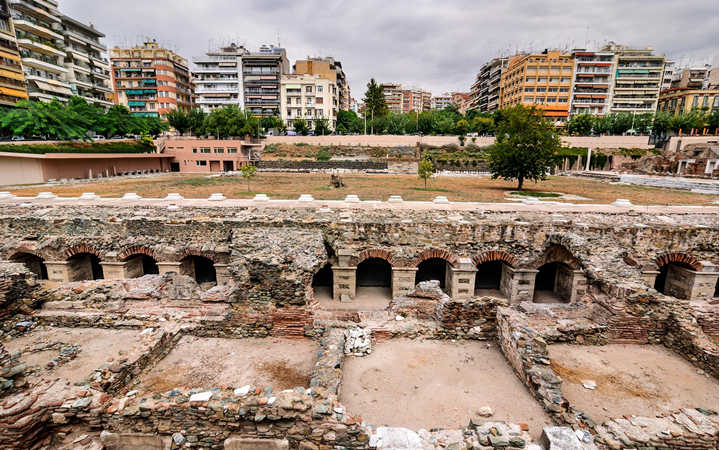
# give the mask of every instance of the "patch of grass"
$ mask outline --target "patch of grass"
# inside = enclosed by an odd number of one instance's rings
[[[542,197],[552,198],[556,198],[561,196],[561,194],[554,193],[548,192],[542,192],[522,191],[513,191],[509,194],[521,196],[535,197],[544,198]]]
[[[452,190],[439,188],[430,188],[432,187],[425,188],[411,187],[410,189],[418,191],[423,191],[442,192],[453,192]]]

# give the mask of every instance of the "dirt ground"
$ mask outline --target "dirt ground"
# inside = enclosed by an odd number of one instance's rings
[[[718,406],[718,380],[697,373],[697,368],[667,348],[660,346],[621,344],[598,346],[582,346],[559,344],[549,346],[552,367],[563,380],[562,391],[573,406],[586,413],[598,423],[614,417],[625,415],[633,415],[654,417],[657,413],[687,407],[699,407],[716,410]],[[598,385],[594,391],[583,387],[582,380],[593,380]]]
[[[5,341],[4,345],[10,351],[20,350],[22,360],[29,366],[37,366],[41,369],[27,379],[32,383],[39,378],[61,378],[73,383],[81,381],[92,375],[95,369],[110,361],[126,358],[134,351],[133,345],[139,343],[137,330],[114,330],[94,328],[62,328],[40,327],[25,335],[18,338]],[[28,348],[39,344],[60,342],[70,345],[77,345],[81,348],[76,358],[51,370],[45,368],[46,363],[60,354],[59,350],[48,350],[32,353],[27,352]]]
[[[308,387],[310,373],[316,359],[317,345],[311,340],[268,338],[231,339],[184,336],[172,351],[148,373],[141,377],[140,387],[156,392],[166,392],[176,388],[239,387],[248,384],[256,386],[272,386],[275,391],[301,386]]]
[[[368,357],[347,357],[344,364],[340,400],[346,408],[354,414],[359,414],[368,424],[405,427],[416,430],[423,428],[466,426],[471,418],[482,420],[503,420],[528,424],[532,436],[539,437],[543,426],[550,424],[550,419],[516,376],[495,344],[476,341],[429,341],[400,339],[377,343]],[[490,406],[495,413],[491,418],[483,418],[475,414],[483,406]]]
[[[315,297],[323,309],[332,310],[374,311],[387,309],[392,298],[391,288],[363,286],[356,289],[356,295],[351,302],[341,302],[333,300],[330,295],[330,287],[315,287]]]
[[[10,190],[13,194],[21,196],[34,196],[43,191],[50,191],[60,196],[78,196],[84,192],[94,192],[99,196],[119,197],[128,192],[135,192],[142,197],[151,198],[163,197],[172,192],[177,192],[187,198],[207,198],[211,193],[222,192],[227,198],[251,198],[257,193],[264,193],[272,198],[297,199],[301,193],[312,194],[314,198],[322,200],[342,200],[348,194],[357,194],[361,200],[386,200],[391,195],[401,195],[405,200],[418,201],[429,201],[439,195],[447,196],[450,201],[508,202],[507,195],[516,188],[516,183],[482,177],[440,177],[429,180],[427,190],[423,188],[422,180],[412,175],[357,174],[341,176],[346,187],[338,189],[330,187],[330,174],[319,174],[260,173],[251,181],[251,192],[247,191],[246,180],[239,176],[216,177],[194,174],[171,174],[148,177],[115,179],[98,182],[78,182],[66,185],[40,186]],[[632,203],[640,205],[710,205],[717,197],[684,191],[625,185],[613,185],[594,180],[563,177],[551,177],[547,180],[537,183],[527,182],[524,189],[530,192],[552,192],[581,196],[589,199],[586,203],[609,204],[619,198],[629,199]],[[554,197],[552,201],[564,201]]]

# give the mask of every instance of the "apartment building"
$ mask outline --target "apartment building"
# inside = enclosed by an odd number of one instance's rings
[[[397,114],[402,113],[403,109],[403,92],[402,86],[398,83],[381,83],[386,103],[388,108],[391,113],[395,113]]]
[[[203,56],[193,58],[194,67],[193,72],[196,98],[194,103],[206,113],[223,106],[234,105],[244,109],[244,97],[242,69],[242,57],[246,51],[244,47],[233,43],[229,45],[210,52]],[[270,93],[274,93],[274,87],[271,87]]]
[[[679,115],[683,113],[689,112],[694,109],[718,109],[718,91],[717,86],[713,89],[694,88],[690,87],[676,87],[660,92],[657,112],[666,112],[675,115]]]
[[[331,57],[319,58],[314,58],[308,57],[306,60],[297,60],[293,67],[293,72],[296,74],[318,75],[328,79],[335,83],[337,87],[337,103],[339,110],[350,110],[350,88],[345,74],[343,70],[341,62]]]
[[[543,110],[546,117],[556,123],[561,123],[566,121],[569,114],[570,96],[570,91],[572,84],[574,65],[572,55],[554,51],[545,50],[541,53],[514,56],[509,60],[507,69],[502,71],[500,85],[500,95],[499,108],[520,104],[533,105]]]
[[[666,60],[663,75],[663,79],[661,83],[661,91],[668,89],[672,87],[672,83],[674,72],[674,62],[672,61]]]
[[[337,86],[333,81],[320,75],[298,74],[283,74],[281,78],[281,119],[289,130],[294,130],[293,121],[298,118],[305,119],[310,128],[314,129],[316,121],[326,119],[331,130],[334,130],[337,123]]]
[[[289,64],[285,49],[269,45],[262,45],[258,52],[247,52],[242,55],[243,84],[246,110],[250,113],[257,116],[280,116],[281,94],[280,84],[282,74],[289,74]]]
[[[452,103],[457,106],[459,112],[464,115],[467,111],[470,98],[470,93],[453,92],[451,95],[452,99]]]
[[[14,26],[9,7],[8,0],[0,0],[0,106],[14,106],[17,102],[28,98],[27,89],[22,67],[19,49],[16,38]]]
[[[406,113],[411,112],[416,112],[429,111],[432,106],[431,102],[432,96],[430,92],[417,88],[408,88],[402,90],[402,112]]]
[[[571,91],[570,115],[584,114],[603,115],[608,112],[611,104],[613,79],[615,70],[615,54],[611,52],[602,52],[588,51],[584,49],[578,49],[571,51],[574,63],[573,80]]]
[[[141,45],[130,48],[114,47],[111,51],[111,74],[115,103],[127,106],[133,115],[164,117],[171,111],[178,109],[189,110],[192,105],[193,87],[187,60],[168,49],[160,47],[155,40],[148,39]]]
[[[431,109],[436,110],[441,110],[452,105],[453,103],[453,96],[449,93],[444,93],[438,96],[433,96],[431,100]]]
[[[62,16],[62,25],[66,55],[65,62],[66,73],[65,78],[73,94],[84,98],[87,102],[104,108],[108,108],[113,105],[112,90],[110,86],[110,74],[108,60],[103,56],[108,50],[100,41],[105,35],[94,28],[92,24],[86,25],[67,16]]]
[[[674,72],[670,88],[712,89],[717,89],[718,85],[718,68],[710,65],[706,65],[701,67],[679,69]]]
[[[637,49],[611,42],[600,49],[601,52],[614,52],[616,64],[612,96],[612,102],[609,112],[614,113],[626,112],[635,114],[652,113],[656,112],[659,93],[665,74],[665,57],[656,55],[651,48]]]
[[[509,58],[503,57],[501,58],[496,58],[482,66],[471,88],[467,109],[470,110],[478,110],[482,112],[490,112],[498,109],[499,105],[500,84],[502,72],[507,69]]]
[[[65,102],[73,93],[66,79],[68,70],[65,66],[66,53],[62,25],[62,16],[59,11],[57,1],[53,0],[12,0],[9,4],[26,81],[29,99],[34,100],[49,101],[55,98]]]

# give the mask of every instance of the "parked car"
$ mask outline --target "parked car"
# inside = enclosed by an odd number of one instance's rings
[[[12,136],[11,140],[14,141],[22,141],[26,140],[24,136]]]
[[[287,136],[297,136],[297,133],[296,132],[292,130],[288,130],[286,133]]]
[[[114,140],[126,139],[122,136],[117,135],[113,136],[110,138]]]

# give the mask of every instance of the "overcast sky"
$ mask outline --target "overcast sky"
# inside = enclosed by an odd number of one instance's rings
[[[281,44],[287,51],[290,63],[307,56],[332,56],[341,61],[351,84],[352,96],[360,101],[370,76],[382,81],[394,81],[423,88],[437,94],[447,91],[468,91],[479,68],[492,57],[511,54],[518,50],[541,50],[545,48],[595,48],[608,40],[643,47],[650,46],[682,64],[718,63],[718,0],[712,0],[415,0],[291,0],[58,0],[61,12],[86,23],[92,23],[105,34],[106,45],[133,45],[150,36],[187,58],[205,53],[209,47],[236,41],[255,51],[263,43]]]

